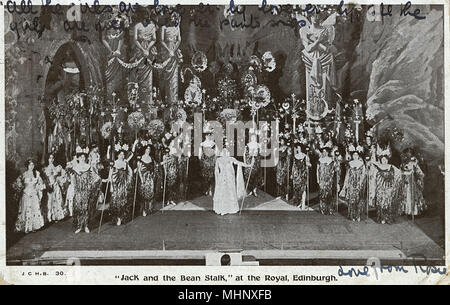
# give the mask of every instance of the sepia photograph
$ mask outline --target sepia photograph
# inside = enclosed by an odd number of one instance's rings
[[[118,3],[113,5],[90,2],[65,5],[3,1],[4,101],[4,236],[0,237],[6,244],[6,266],[260,266],[367,266],[375,264],[395,266],[446,266],[445,231],[444,16],[449,6],[409,2],[361,4],[333,0],[326,4],[297,3],[278,5],[264,1],[246,6],[234,1],[215,4]],[[209,279],[226,283],[226,276]],[[277,282],[283,278],[268,278],[264,280]],[[348,274],[340,267],[339,276]]]

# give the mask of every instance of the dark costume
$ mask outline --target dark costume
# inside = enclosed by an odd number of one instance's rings
[[[119,217],[123,221],[128,217],[130,208],[130,202],[129,197],[133,190],[134,185],[133,180],[133,175],[131,167],[127,164],[125,168],[121,168],[119,169],[114,167],[112,172],[111,187],[111,214],[116,221]]]

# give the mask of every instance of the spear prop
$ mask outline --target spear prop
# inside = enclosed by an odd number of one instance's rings
[[[103,206],[100,220],[98,233],[99,235],[102,223],[103,216],[105,208],[106,200],[108,192],[110,180],[111,180],[111,173],[112,169],[110,169],[106,186],[106,188],[103,202]]]
[[[250,178],[251,175],[254,162],[254,155],[252,158],[252,163],[250,169],[249,175],[248,175],[245,189],[245,193],[242,199],[240,208],[239,213],[240,215],[243,207],[243,206],[245,198],[247,194],[247,190]]]

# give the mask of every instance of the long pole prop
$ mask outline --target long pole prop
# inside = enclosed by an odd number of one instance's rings
[[[136,168],[136,176],[134,190],[133,208],[132,215],[132,220],[134,219],[135,207],[136,199],[137,187],[138,175],[139,177],[138,170],[140,169]]]
[[[337,170],[335,170],[336,178],[336,213],[338,213],[339,204],[338,189],[338,175]]]
[[[266,185],[267,183],[266,180],[267,182],[266,177],[266,166],[264,166],[264,191],[267,192],[267,188]]]
[[[287,202],[289,201],[290,185],[290,163],[291,157],[288,153],[287,162],[287,175],[286,180],[287,178],[287,184],[286,188],[287,192],[286,197],[285,196]]]
[[[111,178],[111,168],[110,170],[107,181],[106,188],[103,202],[103,206],[100,220],[98,233],[99,235],[100,231],[102,223],[103,216],[105,208],[106,200],[108,192],[110,180]]]
[[[416,206],[415,201],[414,182],[415,184],[414,173],[414,168],[411,177],[411,181],[412,203],[412,220],[414,224],[414,215]]]
[[[164,213],[165,201],[166,184],[166,170],[163,164],[164,173],[164,177],[163,190],[163,194],[162,209],[162,213]]]
[[[309,210],[310,203],[309,200],[310,202],[309,195],[309,168],[310,167],[306,166],[307,174],[307,186],[306,184],[307,190],[307,209]]]
[[[187,200],[188,187],[188,183],[189,167],[189,157],[187,157],[186,163],[187,163],[186,167],[186,171],[185,182],[184,181],[185,185],[185,189],[184,200]]]
[[[252,162],[249,174],[247,178],[246,186],[245,189],[245,193],[242,199],[240,208],[239,213],[240,215],[243,207],[243,206],[245,198],[247,195],[247,190],[250,178],[251,175],[254,162],[254,157],[252,157]]]
[[[369,189],[370,185],[369,181],[370,173],[370,166],[369,164],[369,169],[367,175],[366,173],[367,187],[367,194],[366,207],[367,219],[369,219],[369,207],[370,193]]]

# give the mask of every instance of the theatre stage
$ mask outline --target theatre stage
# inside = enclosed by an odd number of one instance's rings
[[[219,216],[212,212],[212,197],[201,197],[159,210],[146,217],[139,216],[130,222],[118,227],[109,222],[105,223],[98,235],[98,228],[92,228],[90,234],[82,233],[74,235],[70,218],[38,231],[24,236],[7,250],[7,263],[13,265],[20,264],[67,264],[67,258],[79,258],[83,265],[167,265],[171,264],[204,265],[206,253],[222,251],[241,251],[244,256],[252,257],[262,265],[332,265],[365,264],[368,257],[379,257],[383,264],[440,264],[445,251],[435,242],[415,223],[405,217],[401,217],[395,224],[383,225],[375,223],[371,212],[371,219],[365,219],[360,222],[352,222],[345,217],[347,207],[341,203],[338,215],[324,216],[316,211],[317,204],[308,211],[303,211],[260,191],[258,198],[248,197],[244,203],[244,208],[241,214]]]

